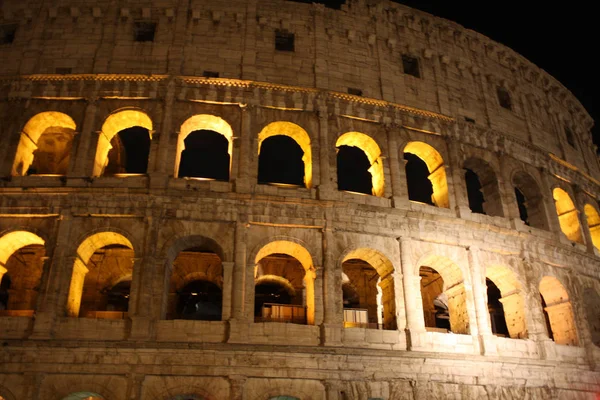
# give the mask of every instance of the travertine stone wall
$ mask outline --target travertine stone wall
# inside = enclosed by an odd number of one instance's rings
[[[0,310],[0,399],[60,400],[74,392],[94,392],[106,399],[181,399],[184,395],[205,399],[265,400],[277,396],[327,400],[370,399],[593,399],[600,392],[598,307],[600,292],[600,265],[597,230],[600,169],[589,131],[593,122],[577,100],[557,81],[513,51],[457,24],[387,1],[350,0],[340,10],[282,0],[190,1],[44,3],[7,0],[0,5],[0,25],[18,24],[14,42],[0,45],[0,178],[0,276],[8,274],[13,282],[8,310]],[[184,136],[198,129],[211,129],[228,138],[231,163],[228,182],[176,178]],[[305,154],[305,188],[257,184],[259,147],[273,129],[295,139]],[[254,323],[254,284],[265,274],[284,277],[303,296],[296,301],[307,307],[307,324]],[[100,177],[111,136],[132,124],[148,128],[151,141],[147,174]],[[222,291],[222,321],[170,320],[178,290],[198,277],[215,283]],[[336,148],[341,142],[362,148],[372,165],[374,196],[338,191]],[[60,175],[27,175],[23,165],[42,158],[39,140],[49,127],[73,132],[68,162]],[[425,328],[430,296],[421,292],[421,266],[439,272],[448,301],[453,334]],[[404,152],[416,152],[428,165],[437,207],[408,200]],[[364,296],[368,310],[385,329],[344,328],[342,286],[346,278]],[[106,288],[131,275],[130,307],[123,319],[85,318],[85,309],[101,307]],[[493,336],[487,302],[486,277],[500,289],[510,337]],[[469,210],[464,167],[480,175],[487,216]],[[135,21],[157,22],[154,42],[134,42],[133,29]],[[295,33],[295,52],[274,50],[276,29]],[[528,198],[529,226],[520,219],[515,186]],[[402,55],[418,59],[420,77],[403,74]],[[511,94],[512,111],[499,106],[498,87]],[[565,126],[574,133],[575,145],[567,143]],[[219,72],[220,78],[201,78],[204,71]],[[361,89],[364,96],[347,95],[348,88]],[[293,273],[282,255],[295,258]]]

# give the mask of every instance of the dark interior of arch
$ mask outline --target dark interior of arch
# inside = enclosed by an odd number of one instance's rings
[[[178,292],[177,319],[214,321],[220,321],[222,316],[222,290],[214,283],[202,280],[197,280],[189,283]]]
[[[304,152],[297,142],[290,137],[283,135],[277,135],[267,138],[262,142],[259,156],[258,175],[258,183],[263,184],[271,183],[286,184],[304,186],[304,164],[303,160]]]
[[[291,304],[291,294],[289,293],[287,288],[280,284],[275,282],[258,282],[255,287],[255,316],[258,317],[262,316],[262,308],[265,303],[284,304]]]
[[[125,280],[114,285],[108,292],[107,295],[107,311],[127,312],[128,308],[131,286],[131,280]]]
[[[483,205],[485,201],[484,196],[482,192],[482,186],[479,178],[477,174],[473,171],[471,169],[465,168],[465,176],[469,206],[469,207],[473,213],[486,214],[484,210]]]
[[[543,296],[543,295],[540,294],[542,309],[545,321],[547,333],[548,333],[548,337],[552,340],[554,340],[553,332],[552,329],[549,316],[546,310],[547,305]]]
[[[364,151],[358,147],[342,145],[337,148],[337,163],[338,185],[339,190],[355,192],[372,195],[372,175],[368,170],[371,166],[368,158]]]
[[[343,299],[343,308],[360,308],[360,298],[358,293],[352,286],[348,284],[344,284],[342,287]]]
[[[120,173],[143,174],[147,172],[149,154],[151,141],[148,129],[137,126],[120,131],[110,142],[112,147],[108,154],[108,164],[104,171],[104,175],[111,175]]]
[[[523,194],[519,188],[515,187],[515,194],[519,211],[519,215],[521,220],[527,225],[529,225],[529,220],[528,213],[526,205],[525,195]]]
[[[0,310],[7,310],[8,306],[9,292],[11,285],[11,279],[7,272],[5,273],[2,278],[1,282],[0,283]]]
[[[229,143],[226,137],[217,132],[209,130],[199,130],[190,133],[184,141],[185,148],[182,152],[180,162],[178,177],[184,177],[207,178],[222,181],[229,181],[230,157],[228,151]]]
[[[426,163],[419,157],[411,153],[404,152],[404,158],[406,161],[406,174],[409,200],[415,201],[431,205],[435,205],[432,200],[433,191],[433,187],[431,182],[428,178],[430,174]]]
[[[488,303],[488,310],[490,314],[491,328],[493,333],[500,336],[509,337],[509,334],[506,322],[503,306],[500,300],[502,296],[498,287],[490,279],[486,279]]]

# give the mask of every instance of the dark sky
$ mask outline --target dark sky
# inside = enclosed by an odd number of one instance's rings
[[[600,71],[599,64],[595,61],[598,50],[598,25],[596,13],[591,10],[593,2],[587,3],[576,1],[572,3],[557,2],[521,1],[510,0],[501,2],[481,1],[476,2],[452,0],[402,0],[397,2],[458,23],[483,34],[513,49],[556,78],[577,97],[597,123],[593,129],[594,141],[600,148],[600,107],[597,103]],[[339,5],[344,0],[325,0],[319,1],[331,6]]]

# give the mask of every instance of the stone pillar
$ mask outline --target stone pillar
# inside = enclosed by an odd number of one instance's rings
[[[222,262],[223,279],[222,296],[222,321],[228,320],[232,314],[232,303],[233,285],[232,287],[233,279],[233,273],[235,262]]]
[[[322,313],[319,313],[320,321],[316,322],[317,312],[317,300],[319,303],[319,308],[322,308],[322,299],[321,295],[317,295],[316,284],[317,273],[316,268],[306,271],[304,278],[304,284],[306,291],[307,323],[309,325],[318,325],[322,320]]]
[[[455,202],[455,209],[459,217],[463,217],[465,215],[470,215],[471,213],[468,200],[466,182],[464,174],[464,170],[462,167],[462,158],[460,155],[460,144],[456,141],[448,137],[447,141],[449,152],[449,161],[452,178],[452,189],[448,189],[453,191]]]
[[[343,321],[343,298],[341,277],[342,275],[341,266],[337,264],[332,251],[335,241],[334,235],[330,228],[325,228],[323,234],[323,254],[324,258],[323,273],[323,292],[324,314],[324,323],[326,324],[342,326]]]
[[[244,391],[244,386],[247,379],[245,376],[239,375],[229,375],[230,387],[230,400],[245,400]]]
[[[519,339],[524,339],[528,337],[528,333],[527,324],[525,316],[524,302],[520,291],[515,291],[505,296],[498,300],[502,303],[505,317],[510,338]]]
[[[327,106],[325,100],[319,99],[318,111],[317,112],[319,124],[319,158],[320,180],[318,188],[318,197],[322,200],[335,198],[337,193],[337,177],[334,176],[336,170],[332,170],[330,162],[330,150],[335,152],[335,149],[329,149],[330,144],[329,143],[328,133],[329,123],[329,116]]]
[[[252,191],[253,183],[251,180],[251,173],[250,169],[254,166],[251,160],[255,157],[253,157],[251,145],[253,136],[252,127],[252,114],[254,107],[252,106],[245,106],[241,108],[241,123],[240,142],[238,156],[238,166],[239,170],[238,175],[235,181],[235,191],[241,193],[249,193]]]
[[[580,224],[580,228],[582,232],[586,247],[588,252],[595,255],[595,248],[592,237],[592,232],[600,229],[600,226],[590,227],[589,224],[588,217],[585,211],[586,199],[587,196],[581,189],[578,185],[575,185],[574,188],[575,195],[574,202],[576,208],[579,212],[580,218],[579,217]]]
[[[73,148],[69,168],[67,175],[77,177],[92,176],[92,171],[90,167],[95,157],[97,143],[95,131],[97,124],[96,120],[97,108],[97,103],[96,90],[88,100],[82,125],[76,144]]]
[[[232,319],[243,321],[250,321],[246,308],[250,308],[250,317],[254,316],[252,307],[247,307],[249,293],[246,292],[247,284],[247,279],[253,281],[252,273],[247,266],[246,261],[246,247],[248,231],[248,227],[245,218],[240,218],[237,222],[235,228],[235,244],[234,263],[232,275],[231,315]]]
[[[172,115],[175,102],[175,96],[177,88],[176,82],[174,78],[170,78],[167,84],[162,116],[162,121],[160,121],[160,129],[153,137],[151,144],[150,158],[148,162],[148,174],[150,178],[150,186],[155,188],[167,186],[167,181],[169,176],[175,176],[175,163],[179,158],[178,150],[176,144],[178,140],[179,129],[173,130],[172,123]]]
[[[66,253],[67,249],[76,247],[71,243],[72,240],[70,236],[71,232],[72,218],[70,209],[63,209],[57,222],[54,237],[54,246],[50,243],[46,243],[46,251],[52,248],[51,255],[47,253],[51,260],[51,262],[48,267],[47,279],[45,287],[41,292],[38,309],[37,311],[32,334],[29,338],[36,339],[47,339],[52,337],[54,332],[54,327],[57,316],[64,316],[67,302],[67,295],[70,285],[74,264],[74,257],[66,257]]]
[[[400,241],[401,257],[404,292],[404,300],[406,311],[406,331],[418,333],[425,332],[425,327],[423,315],[423,310],[420,283],[421,279],[418,273],[418,266],[414,266],[410,258],[412,243],[411,239],[401,237]]]
[[[136,257],[131,259],[132,265],[132,277],[129,298],[127,315],[130,317],[137,314],[139,301],[138,300],[142,286],[140,281],[141,279],[141,268],[142,258]]]
[[[540,171],[541,178],[540,187],[541,197],[540,206],[545,210],[548,228],[551,232],[559,233],[559,238],[563,234],[561,229],[551,188],[552,186],[549,180],[550,172],[543,167]],[[533,201],[528,199],[528,203]]]
[[[486,280],[484,269],[480,262],[480,249],[472,245],[468,250],[468,257],[473,283],[472,285],[478,332],[483,336],[491,336],[492,334],[488,304]]]
[[[389,153],[389,163],[391,179],[392,199],[392,205],[396,208],[409,208],[409,201],[405,167],[405,159],[399,160],[399,148],[396,131],[400,129],[397,125],[393,124],[386,128],[387,134]]]

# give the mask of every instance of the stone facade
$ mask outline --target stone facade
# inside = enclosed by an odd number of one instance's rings
[[[513,51],[454,23],[387,1],[350,0],[341,10],[282,0],[236,0],[210,3],[203,0],[48,2],[6,0],[0,4],[0,154],[0,274],[3,278],[0,296],[0,400],[54,400],[84,398],[115,400],[262,400],[284,398],[308,400],[429,399],[596,399],[600,392],[600,220],[598,203],[600,168],[589,130],[594,123],[578,101],[559,82]],[[189,137],[210,130],[224,137],[229,180],[178,177]],[[302,149],[303,185],[258,184],[259,161],[266,141],[283,134]],[[371,195],[338,190],[338,151],[344,146],[359,148],[370,162]],[[257,307],[260,287],[278,287],[301,312],[301,321],[269,322]],[[141,128],[149,141],[146,173],[106,173],[109,163],[124,171],[125,129]],[[425,162],[432,205],[410,200],[404,157],[408,152]],[[471,211],[464,169],[478,175],[485,214]],[[497,287],[507,329],[501,334],[491,316],[489,281]],[[193,298],[205,292],[221,296],[217,313],[193,314],[206,304]],[[294,51],[276,49],[277,41],[291,39]],[[347,319],[362,312],[369,317],[363,323]]]

